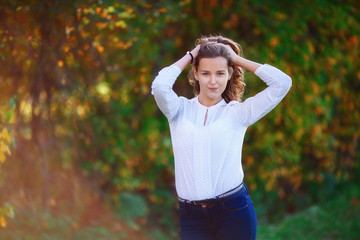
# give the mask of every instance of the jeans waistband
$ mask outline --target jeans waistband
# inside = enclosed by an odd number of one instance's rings
[[[212,203],[215,203],[224,198],[229,197],[234,194],[238,192],[245,186],[244,183],[241,183],[240,185],[233,189],[229,191],[219,195],[214,198],[207,199],[203,200],[198,200],[192,201],[180,198],[179,196],[178,199],[180,202],[187,203],[195,205],[200,205]]]

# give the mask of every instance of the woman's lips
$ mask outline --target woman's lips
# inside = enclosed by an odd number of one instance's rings
[[[209,88],[210,91],[216,91],[218,89],[216,88]]]

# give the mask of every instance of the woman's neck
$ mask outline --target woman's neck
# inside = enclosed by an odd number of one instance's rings
[[[203,99],[202,96],[199,95],[198,98],[199,103],[204,106],[206,107],[210,107],[215,105],[221,101],[222,99],[223,98],[217,99]]]

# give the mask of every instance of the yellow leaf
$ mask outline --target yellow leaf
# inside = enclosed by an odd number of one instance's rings
[[[0,164],[4,163],[6,158],[5,154],[1,151],[0,152]]]
[[[115,25],[116,27],[125,28],[127,27],[127,23],[126,25],[125,21],[121,20],[116,22],[115,21]]]
[[[6,140],[8,143],[11,143],[11,140],[8,134],[8,132],[6,128],[5,127],[2,131],[1,135],[2,139]]]
[[[10,156],[11,153],[9,148],[3,140],[0,141],[0,146],[1,152],[6,153],[8,153]]]
[[[0,216],[0,226],[4,228],[5,228],[7,224],[6,219],[2,216]]]
[[[115,8],[112,6],[111,6],[107,8],[108,12],[111,13],[115,11]]]

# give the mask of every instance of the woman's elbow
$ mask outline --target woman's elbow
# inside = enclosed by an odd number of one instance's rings
[[[292,86],[292,78],[290,76],[286,75],[286,78],[285,76],[283,83],[284,81],[284,86],[287,90],[288,92]]]

